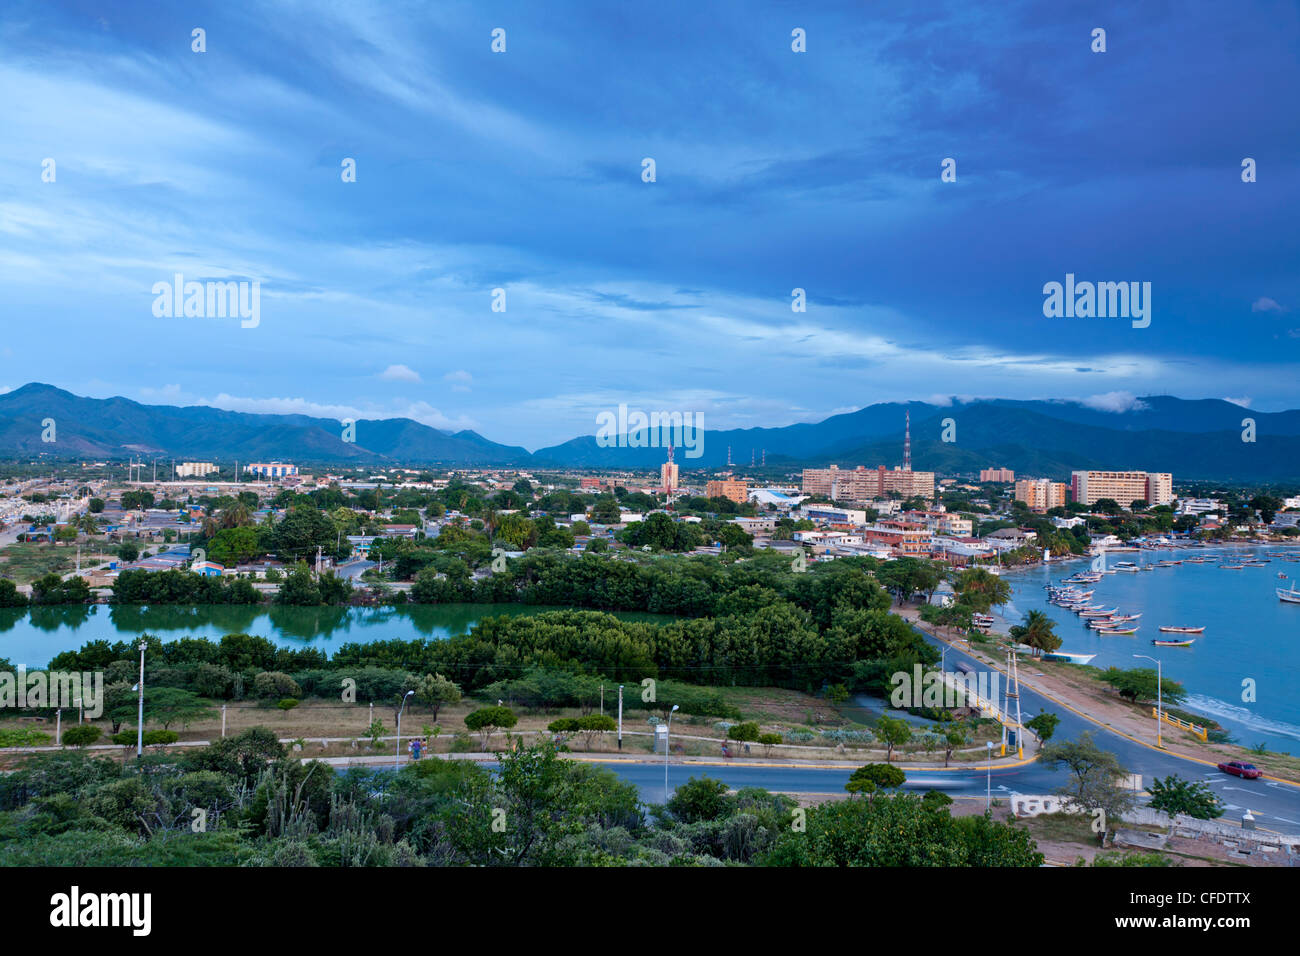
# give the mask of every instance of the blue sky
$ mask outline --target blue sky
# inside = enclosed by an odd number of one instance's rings
[[[0,388],[41,380],[90,396],[353,418],[403,416],[534,448],[595,431],[595,415],[618,405],[702,412],[710,429],[811,421],[877,401],[982,396],[1084,400],[1120,412],[1142,394],[1229,398],[1262,410],[1295,407],[1300,337],[1300,13],[1295,2],[996,3],[808,4],[668,0],[662,4],[478,3],[10,3],[0,15]],[[1124,319],[1044,318],[1042,286],[1069,273],[1083,280],[1152,282],[1152,325],[1136,330]],[[151,286],[180,272],[192,280],[255,279],[261,283],[261,323],[153,316]],[[957,159],[957,182],[939,181],[943,158]],[[1258,162],[1257,183],[1241,182],[1242,158]],[[807,289],[807,312],[791,311],[793,288]],[[1106,53],[1091,52],[1093,27],[1106,29]],[[341,161],[356,159],[357,182],[341,182]],[[657,182],[642,182],[642,158],[655,158]],[[791,51],[793,28],[806,30],[807,53]],[[206,30],[206,53],[192,52],[192,28]],[[489,49],[496,27],[506,29],[506,53]],[[506,288],[506,312],[490,310],[496,287]],[[42,182],[44,159],[55,159],[56,181]]]

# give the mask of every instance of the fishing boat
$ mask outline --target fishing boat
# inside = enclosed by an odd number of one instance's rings
[[[1196,640],[1193,638],[1182,640],[1167,640],[1153,639],[1152,643],[1157,646],[1184,647],[1192,645]]]
[[[1048,661],[1060,661],[1078,664],[1088,664],[1091,660],[1095,658],[1096,654],[1088,654],[1077,652],[1068,652],[1059,650],[1054,652],[1046,652],[1042,655],[1042,659]]]
[[[1300,592],[1293,583],[1289,590],[1285,590],[1280,588],[1276,589],[1276,593],[1279,599],[1285,603],[1289,603],[1300,604]]]
[[[1238,565],[1220,565],[1218,569],[1239,570],[1245,568],[1243,563]]]
[[[1195,627],[1167,626],[1159,626],[1160,632],[1173,633],[1198,634],[1205,630],[1205,626]]]
[[[1108,629],[1103,633],[1117,635],[1132,635],[1137,632],[1138,628],[1135,627],[1131,628],[1120,628]]]

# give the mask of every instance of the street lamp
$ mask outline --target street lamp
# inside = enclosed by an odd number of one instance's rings
[[[400,729],[401,723],[401,717],[407,702],[416,691],[410,689],[404,696],[401,702],[397,715],[397,741],[395,755],[395,770],[400,770],[400,747],[401,733]]]
[[[986,812],[991,808],[991,773],[993,741],[986,741],[987,757],[987,769],[986,792]]]
[[[664,782],[665,803],[669,800],[668,778],[668,757],[670,746],[670,739],[672,714],[680,708],[675,703],[669,711],[665,736],[665,752],[664,771],[665,773]]]
[[[1162,665],[1160,660],[1146,655],[1133,654],[1132,657],[1149,660],[1157,664],[1158,685],[1157,720],[1157,747],[1163,750],[1162,739],[1162,729],[1161,725],[1163,720],[1162,695]]]
[[[138,758],[142,758],[143,718],[144,672],[144,653],[147,645],[143,636],[139,644],[140,656],[140,663],[139,680],[137,687],[139,693],[138,700],[137,756]]]

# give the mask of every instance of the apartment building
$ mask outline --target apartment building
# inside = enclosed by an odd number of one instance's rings
[[[1056,507],[1063,507],[1067,501],[1067,487],[1065,483],[1051,481],[1047,479],[1023,479],[1015,481],[1014,500],[1023,501],[1030,510],[1041,513]]]
[[[679,486],[679,466],[674,462],[669,461],[660,465],[660,480],[661,488],[668,492],[673,492],[677,490]]]
[[[188,478],[202,477],[219,471],[218,466],[210,462],[183,462],[175,466],[176,477],[181,479]]]
[[[1071,497],[1075,501],[1091,505],[1102,499],[1111,499],[1127,509],[1134,500],[1145,500],[1150,505],[1169,505],[1173,502],[1172,475],[1168,473],[1150,473],[1139,471],[1073,471],[1071,477]]]
[[[888,469],[883,465],[873,469],[861,466],[851,469],[841,469],[834,464],[825,469],[805,469],[802,473],[802,490],[804,494],[825,497],[838,501],[869,502],[878,497],[887,497],[893,492],[905,498],[916,496],[934,497],[935,473],[911,471],[900,468]]]
[[[298,470],[296,466],[288,463],[278,462],[254,463],[245,466],[243,471],[267,478],[279,478],[298,475]]]
[[[709,480],[706,485],[706,497],[713,498],[718,497],[728,499],[738,504],[745,504],[748,500],[748,481],[736,479],[726,479],[724,480]]]
[[[982,469],[979,474],[979,480],[982,482],[1002,482],[1009,483],[1015,481],[1015,474],[1013,470],[999,467],[999,468]]]
[[[932,532],[920,525],[902,522],[884,522],[866,526],[863,530],[863,544],[872,544],[890,548],[894,553],[907,556],[923,557],[928,555],[931,550]]]

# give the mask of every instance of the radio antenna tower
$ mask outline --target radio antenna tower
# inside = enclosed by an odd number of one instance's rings
[[[1009,723],[1011,719],[1013,702],[1015,721],[1014,725],[1015,743],[1018,758],[1024,759],[1023,738],[1024,732],[1021,716],[1018,674],[1018,656],[1013,642],[1008,647],[1007,673],[1008,677],[1004,698],[1001,754],[1005,757],[1007,748]]]
[[[911,464],[910,431],[910,408],[905,413],[905,432],[904,459],[903,470],[909,473],[912,469]]]

